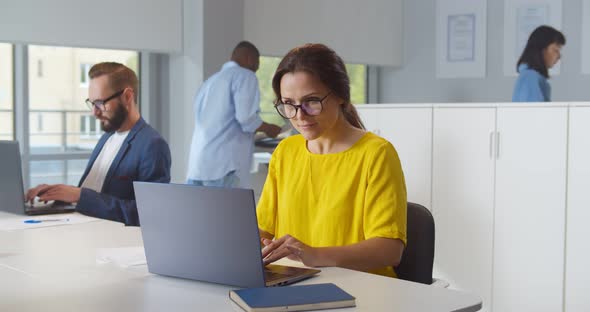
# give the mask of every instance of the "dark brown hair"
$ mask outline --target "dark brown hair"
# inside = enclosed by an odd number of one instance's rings
[[[341,110],[348,122],[355,127],[365,129],[363,124],[355,108],[351,103],[350,96],[350,81],[343,61],[332,49],[322,44],[307,44],[295,48],[288,52],[279,64],[272,81],[272,86],[278,101],[281,97],[280,88],[280,83],[283,76],[288,73],[301,72],[306,72],[315,76],[330,89],[332,93],[344,100]]]
[[[101,62],[103,63],[98,63],[92,66],[89,72],[90,80],[103,75],[108,75],[108,79],[109,85],[114,93],[128,87],[134,91],[134,99],[137,103],[138,85],[138,78],[134,71],[122,64],[114,62]]]
[[[563,46],[566,42],[565,36],[559,31],[547,25],[543,25],[538,27],[532,32],[522,53],[516,65],[518,73],[518,68],[522,63],[527,64],[530,68],[535,70],[546,78],[549,78],[548,70],[543,57],[543,52],[547,47],[553,43],[555,43]]]

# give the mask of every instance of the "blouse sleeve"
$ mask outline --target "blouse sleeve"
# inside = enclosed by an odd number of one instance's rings
[[[278,197],[277,192],[277,187],[276,162],[277,152],[276,150],[270,160],[268,173],[256,211],[257,215],[258,225],[260,229],[273,235],[276,233],[275,229],[277,214]]]
[[[397,153],[391,143],[387,142],[378,147],[369,164],[364,211],[364,234],[366,239],[377,237],[389,238],[402,240],[405,245],[407,241],[406,234],[407,210],[406,187],[400,161]]]

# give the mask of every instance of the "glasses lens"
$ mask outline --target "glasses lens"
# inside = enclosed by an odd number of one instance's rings
[[[320,114],[322,109],[322,105],[320,101],[308,101],[310,102],[306,102],[302,103],[302,108],[305,112],[307,114],[313,116],[319,115]]]
[[[105,110],[105,106],[104,101],[100,100],[97,100],[93,102],[88,99],[87,98],[86,103],[91,111],[92,110],[94,110],[94,108],[99,109],[97,110],[103,111]]]
[[[85,102],[89,109],[92,110],[94,109],[94,104],[88,99],[86,99]]]
[[[276,107],[280,115],[285,118],[293,118],[296,114],[296,108],[292,105],[289,104],[279,103]]]

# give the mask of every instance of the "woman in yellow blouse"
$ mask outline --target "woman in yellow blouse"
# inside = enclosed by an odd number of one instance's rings
[[[299,134],[283,140],[273,153],[270,163],[268,176],[257,208],[258,221],[262,242],[265,246],[262,252],[266,264],[285,257],[300,261],[309,266],[337,266],[395,277],[393,267],[399,264],[406,241],[406,192],[403,174],[398,156],[393,146],[383,138],[366,131],[355,109],[350,102],[350,84],[343,61],[333,50],[321,44],[308,44],[293,49],[281,61],[273,78],[272,86],[277,97],[275,106],[280,115],[288,119]]]

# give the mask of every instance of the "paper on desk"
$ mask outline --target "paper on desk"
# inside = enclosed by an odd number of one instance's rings
[[[56,214],[36,216],[23,216],[5,217],[0,219],[0,230],[7,231],[22,230],[47,227],[80,224],[102,220],[77,213],[67,213],[65,214]],[[25,223],[30,220],[35,222],[42,221],[38,223]]]
[[[141,245],[138,247],[131,247],[111,248],[107,248],[97,249],[97,254],[96,261],[98,264],[113,263],[119,266],[127,268],[127,267],[144,265],[147,264],[144,249]]]

